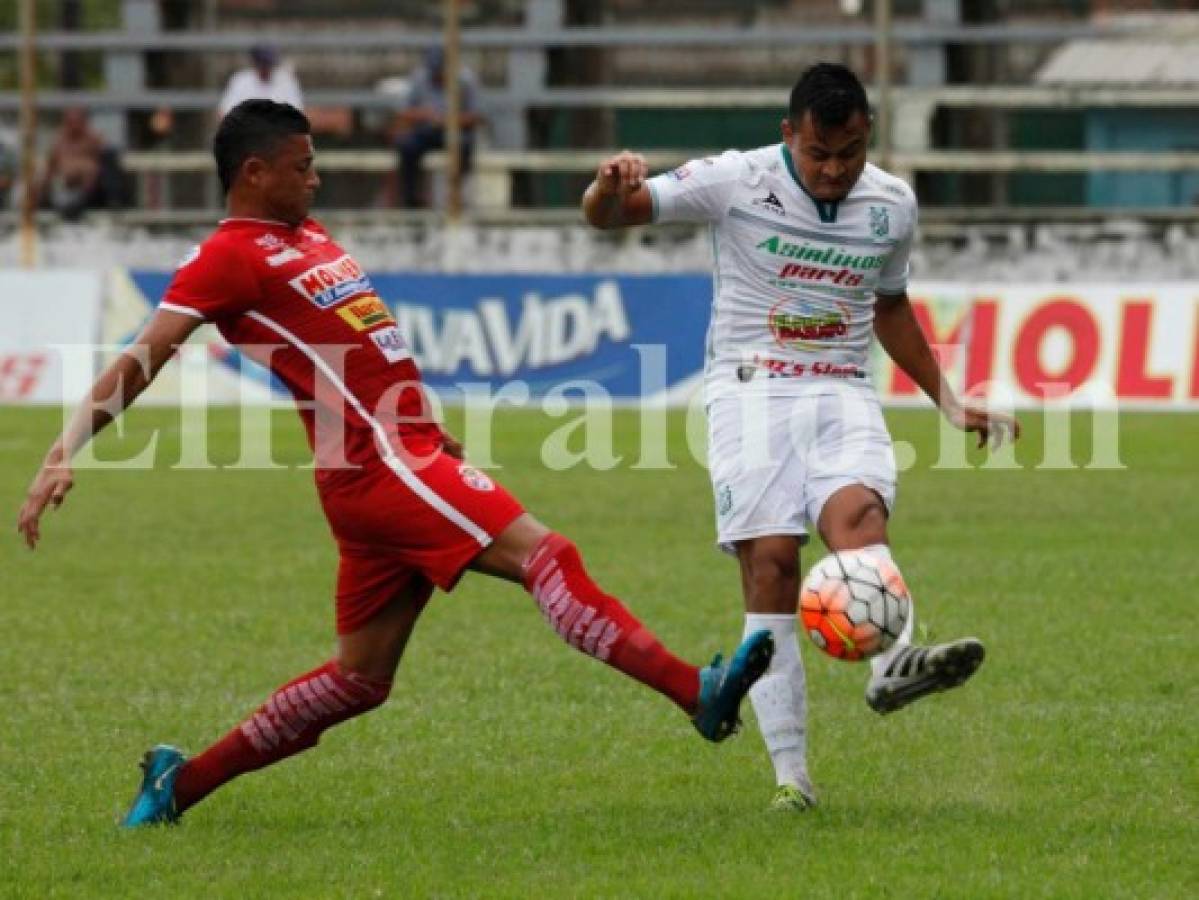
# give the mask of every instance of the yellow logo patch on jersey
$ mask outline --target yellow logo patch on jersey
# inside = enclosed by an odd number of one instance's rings
[[[394,324],[394,320],[385,304],[376,296],[368,296],[348,303],[337,309],[337,314],[341,317],[357,331],[361,332],[382,324]]]

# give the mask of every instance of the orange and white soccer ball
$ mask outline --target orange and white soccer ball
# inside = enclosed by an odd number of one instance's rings
[[[887,650],[899,638],[911,613],[910,595],[897,566],[890,560],[862,550],[834,552],[814,565],[803,584],[800,599],[800,617],[804,629],[819,648],[833,657],[849,661],[861,660]]]

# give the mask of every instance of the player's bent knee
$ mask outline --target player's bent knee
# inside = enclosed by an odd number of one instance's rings
[[[798,573],[799,563],[799,541],[788,538],[765,537],[747,540],[738,545],[738,556],[744,566],[752,573],[773,573],[781,575]]]
[[[355,714],[365,713],[384,704],[389,697],[393,684],[392,679],[381,679],[356,670],[339,661],[338,666],[342,678],[326,686],[328,692],[323,696],[330,698]]]
[[[752,574],[755,581],[778,583],[796,580],[800,573],[798,556],[775,552],[754,557],[752,568]]]
[[[876,497],[854,509],[848,514],[836,521],[830,522],[821,528],[821,536],[830,550],[840,550],[853,549],[880,543],[887,543],[887,531],[888,513],[886,507],[881,500]]]
[[[553,533],[546,526],[525,512],[499,534],[472,562],[470,567],[477,571],[519,583],[523,581],[528,562],[536,551]]]

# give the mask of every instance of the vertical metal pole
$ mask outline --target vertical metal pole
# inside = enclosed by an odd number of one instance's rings
[[[880,167],[889,170],[891,163],[892,139],[892,118],[893,114],[891,90],[892,29],[892,0],[875,0],[874,16],[875,34],[875,77],[878,100],[875,124],[877,136],[876,151]]]
[[[460,0],[445,0],[444,59],[444,87],[446,94],[445,142],[447,161],[446,169],[448,190],[447,219],[450,223],[458,223],[462,214],[462,174],[460,160],[462,143],[461,122],[460,41]]]
[[[22,267],[31,268],[36,264],[36,223],[35,219],[37,199],[36,134],[36,107],[35,0],[21,0],[20,13],[21,39],[20,54],[20,84],[21,92],[20,119],[23,196],[20,235],[20,255]]]

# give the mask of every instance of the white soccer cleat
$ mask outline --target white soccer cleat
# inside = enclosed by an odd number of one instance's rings
[[[969,679],[983,662],[985,651],[983,644],[975,638],[965,638],[956,641],[927,647],[909,645],[902,648],[890,662],[883,676],[872,676],[866,690],[866,701],[871,708],[880,714],[893,712],[926,695],[959,686]]]

